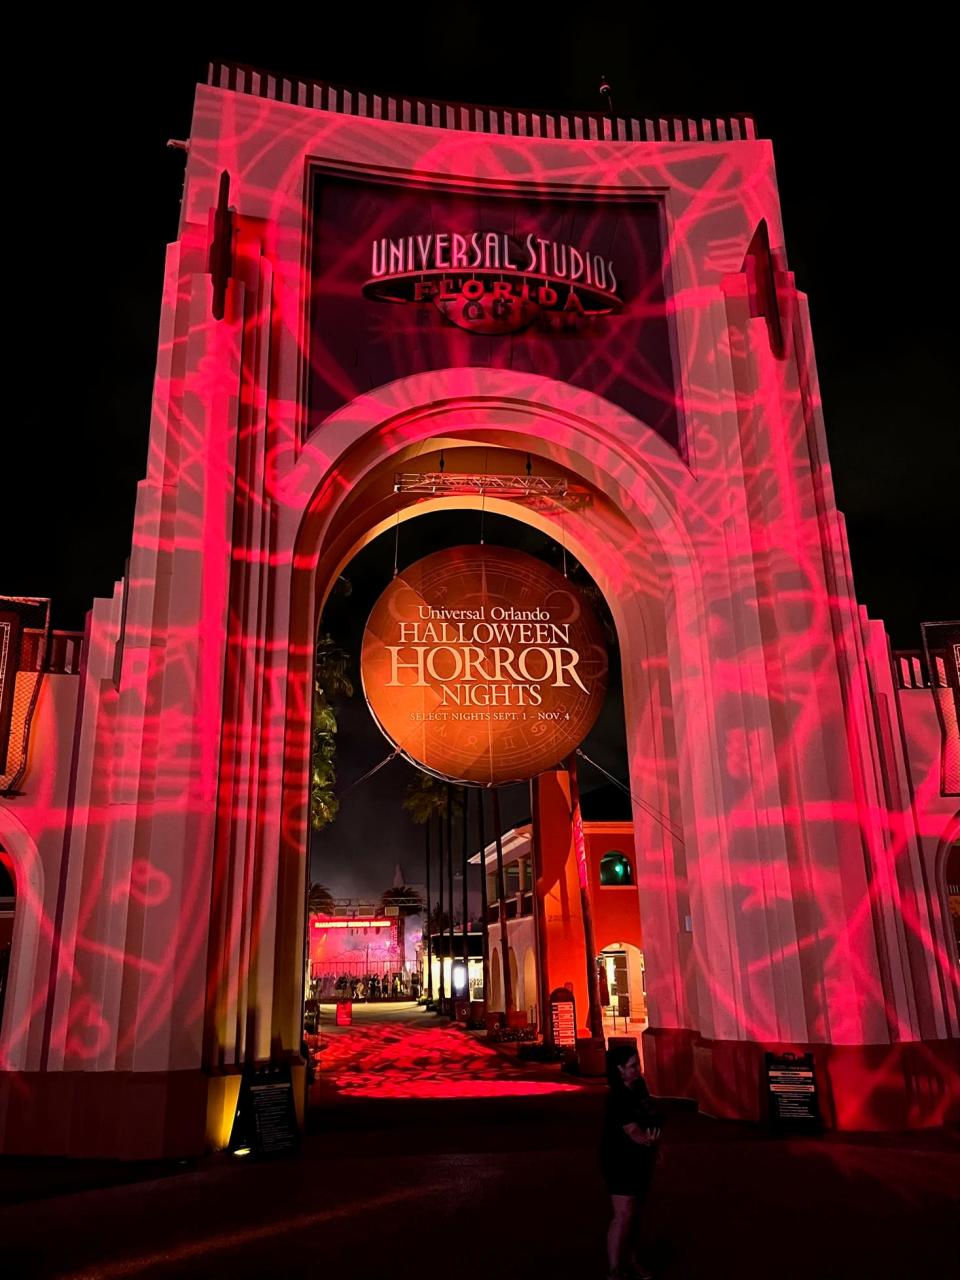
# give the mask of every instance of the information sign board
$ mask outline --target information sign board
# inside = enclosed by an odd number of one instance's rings
[[[776,1127],[818,1128],[820,1124],[819,1103],[813,1056],[810,1052],[799,1056],[790,1052],[782,1054],[766,1053],[765,1058],[766,1087],[768,1092],[770,1123]]]
[[[555,1048],[563,1050],[576,1050],[576,1022],[575,1001],[573,995],[565,989],[560,988],[551,992],[549,1000],[551,1035]]]
[[[231,1150],[256,1155],[276,1155],[295,1151],[299,1145],[299,1131],[293,1094],[293,1086],[290,1065],[285,1063],[256,1066],[245,1071],[241,1087],[238,1111],[231,1143]]]

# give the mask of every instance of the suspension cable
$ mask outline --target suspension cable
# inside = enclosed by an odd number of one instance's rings
[[[361,776],[348,785],[338,796],[341,800],[355,788],[372,777],[399,755],[400,751],[398,747],[391,753]]]
[[[577,755],[606,777],[611,782],[627,795],[642,809],[665,829],[680,845],[685,846],[682,834],[664,814],[635,795],[627,785],[610,773],[578,747],[575,751]]]

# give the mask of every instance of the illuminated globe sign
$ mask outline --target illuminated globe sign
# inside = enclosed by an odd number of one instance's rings
[[[581,593],[556,571],[524,553],[496,547],[464,546],[429,555],[398,575],[381,595],[369,617],[362,644],[361,675],[366,700],[383,732],[406,757],[427,771],[455,781],[489,786],[527,779],[561,762],[588,734],[601,708],[606,688],[607,658],[601,629]]]

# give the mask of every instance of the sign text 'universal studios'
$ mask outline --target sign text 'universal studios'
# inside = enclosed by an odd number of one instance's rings
[[[440,232],[375,239],[371,247],[371,275],[362,288],[365,296],[383,301],[433,303],[447,319],[463,328],[484,333],[511,332],[526,327],[542,316],[555,317],[553,322],[576,323],[579,318],[607,314],[622,309],[614,261],[585,247],[534,235],[515,236],[504,232],[475,230],[468,232]]]
[[[613,261],[568,244],[541,238],[529,233],[521,240],[504,233],[475,231],[468,234],[442,232],[396,238],[382,237],[372,243],[371,277],[376,279],[391,275],[436,271],[479,271],[513,272],[571,283],[581,282],[609,295],[611,301],[616,300],[617,281]]]

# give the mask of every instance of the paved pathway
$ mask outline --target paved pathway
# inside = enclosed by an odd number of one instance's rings
[[[317,1082],[312,1093],[312,1104],[322,1107],[347,1098],[418,1098],[453,1099],[530,1096],[578,1092],[588,1085],[560,1072],[557,1065],[541,1066],[519,1060],[510,1048],[499,1050],[485,1043],[484,1039],[430,1013],[423,1012],[417,1005],[381,1005],[374,1003],[353,1006],[354,1025],[342,1028],[335,1025],[333,1005],[322,1008],[321,1050],[317,1056]]]

